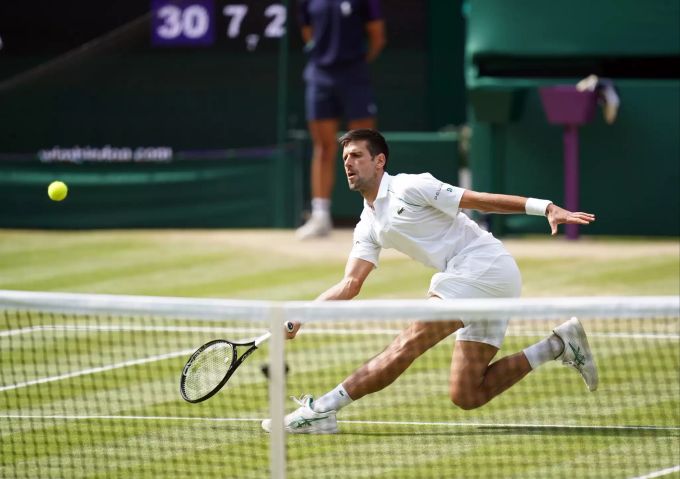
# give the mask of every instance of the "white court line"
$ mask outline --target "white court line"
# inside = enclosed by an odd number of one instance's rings
[[[6,330],[0,331],[0,337],[5,337],[17,335],[30,333],[44,329],[44,326],[32,326],[34,327],[20,328],[22,329]]]
[[[86,332],[90,331],[115,332],[219,332],[239,334],[262,334],[263,328],[237,328],[186,326],[150,326],[128,325],[73,325],[65,324],[63,325],[43,325],[11,330],[0,331],[0,337],[28,334],[40,331],[67,331]]]
[[[65,324],[63,325],[42,325],[12,330],[0,331],[0,337],[28,334],[39,331],[86,331],[133,332],[217,332],[237,334],[262,334],[263,328],[204,327],[192,326],[150,326],[128,325],[79,325]],[[368,329],[333,329],[329,328],[319,329],[308,328],[301,331],[300,334],[309,334],[320,335],[324,334],[345,335],[363,335],[386,334],[394,335],[400,333],[401,329],[382,329],[378,328]],[[674,333],[634,333],[613,332],[609,333],[588,333],[588,337],[599,338],[647,339],[663,339],[680,340],[680,334]],[[516,337],[529,337],[546,335],[547,331],[524,331],[514,332],[510,330],[507,336]]]
[[[642,476],[638,476],[631,479],[651,479],[671,474],[675,472],[680,472],[680,465],[676,465],[676,466],[653,472]]]
[[[392,426],[428,426],[451,427],[506,428],[526,428],[588,430],[614,430],[637,431],[680,431],[680,427],[670,426],[611,426],[603,425],[597,426],[583,425],[547,424],[515,423],[486,423],[464,422],[433,422],[411,421],[373,421],[351,420],[338,420],[339,424],[379,425]],[[7,419],[30,419],[59,420],[130,420],[183,421],[224,422],[249,422],[262,421],[262,418],[235,418],[201,417],[153,416],[133,416],[127,415],[123,416],[109,415],[26,415],[14,414],[4,415],[0,414],[0,418]]]
[[[219,422],[245,422],[262,421],[262,418],[222,418],[200,417],[155,416],[133,416],[127,415],[123,416],[111,415],[19,415],[14,414],[4,415],[0,414],[0,418],[7,419],[23,419],[68,420],[145,420],[168,421],[196,421]]]
[[[116,369],[159,361],[193,353],[195,349],[186,349],[188,350],[177,351],[160,355],[151,356],[144,358],[126,361],[105,366],[87,369],[49,377],[41,378],[24,382],[0,387],[0,392],[18,389],[38,384],[42,384],[70,378],[104,372]]]

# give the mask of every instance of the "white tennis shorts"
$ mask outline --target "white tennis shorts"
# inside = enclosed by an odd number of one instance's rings
[[[487,252],[477,252],[464,256],[458,256],[451,259],[447,265],[446,271],[433,274],[428,292],[428,296],[437,296],[444,299],[481,298],[506,298],[519,297],[521,293],[521,274],[514,259],[504,249],[500,255],[498,249],[494,248]],[[457,331],[457,340],[474,341],[489,344],[500,349],[506,333],[508,320],[495,320],[491,321],[475,320],[464,322],[465,327]]]

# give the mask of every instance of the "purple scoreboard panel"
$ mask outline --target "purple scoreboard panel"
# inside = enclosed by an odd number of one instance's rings
[[[236,2],[208,0],[153,0],[151,4],[153,18],[151,35],[153,46],[178,46],[183,47],[220,45],[250,52],[254,52],[261,48],[272,47],[285,34],[288,14],[286,7],[283,3],[269,2]]]
[[[152,11],[152,45],[157,46],[173,46],[177,45],[188,46],[203,46],[215,44],[215,31],[214,4],[213,0],[184,0],[180,1],[158,0],[153,0],[151,5]]]

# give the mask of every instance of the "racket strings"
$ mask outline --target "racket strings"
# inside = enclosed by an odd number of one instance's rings
[[[185,374],[184,392],[189,399],[199,399],[213,391],[218,386],[225,377],[231,366],[233,358],[233,346],[226,342],[211,345],[199,353],[188,367]]]

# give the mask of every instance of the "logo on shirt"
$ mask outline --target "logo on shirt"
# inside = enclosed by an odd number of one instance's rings
[[[444,183],[442,183],[437,191],[434,196],[434,200],[437,200],[444,186]],[[453,191],[452,187],[447,187],[446,190],[447,192],[452,193]]]
[[[397,214],[400,215],[402,214],[405,209],[404,207],[400,207],[397,211]]]
[[[434,200],[437,200],[439,196],[444,185],[443,183],[442,183],[437,191],[434,196]]]

